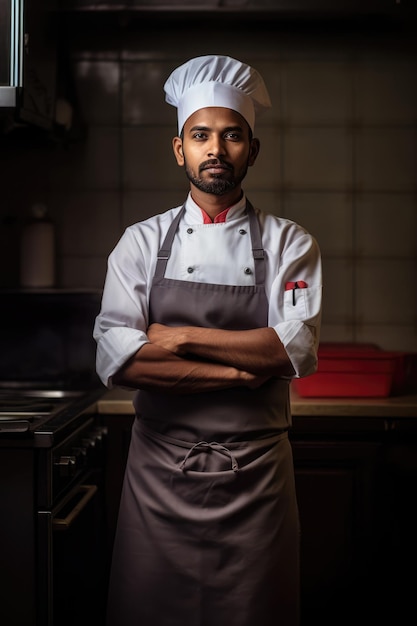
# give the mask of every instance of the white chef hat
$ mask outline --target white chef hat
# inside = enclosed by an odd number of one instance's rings
[[[178,108],[178,133],[180,134],[186,120],[198,109],[208,107],[223,107],[232,109],[240,113],[245,118],[253,132],[255,121],[255,114],[259,114],[271,107],[271,101],[262,77],[254,68],[228,56],[208,55],[194,58],[175,69],[168,78],[164,86],[167,102]]]

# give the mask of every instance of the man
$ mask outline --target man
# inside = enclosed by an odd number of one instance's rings
[[[129,227],[110,256],[101,310],[93,333],[97,342],[97,371],[105,384],[138,389],[134,402],[136,414],[121,500],[113,557],[108,606],[108,626],[296,626],[299,612],[299,529],[292,455],[287,433],[291,423],[289,385],[291,378],[315,372],[321,311],[321,261],[317,243],[305,230],[293,222],[254,209],[240,187],[259,152],[259,140],[253,137],[255,116],[271,105],[262,77],[252,68],[232,58],[212,55],[195,58],[176,69],[165,83],[166,100],[178,108],[178,136],[173,139],[174,156],[189,178],[190,191],[184,205]]]

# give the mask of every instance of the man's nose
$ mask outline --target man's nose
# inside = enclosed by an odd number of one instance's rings
[[[217,156],[221,155],[225,154],[225,151],[224,142],[222,138],[217,136],[214,136],[210,138],[210,139],[208,147],[208,155],[210,156],[214,156],[219,157]]]

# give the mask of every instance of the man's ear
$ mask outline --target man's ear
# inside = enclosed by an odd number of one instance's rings
[[[260,150],[260,142],[258,138],[253,138],[251,141],[250,151],[249,154],[248,165],[250,166],[254,165],[255,162]]]
[[[172,143],[173,150],[177,163],[179,166],[183,166],[184,164],[183,147],[181,138],[177,136],[173,138]]]

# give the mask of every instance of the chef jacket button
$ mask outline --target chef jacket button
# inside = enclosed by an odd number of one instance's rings
[[[187,270],[188,273],[193,273],[194,269],[193,267],[188,267]]]
[[[244,270],[244,273],[248,275],[253,273],[252,272],[252,271],[250,267],[246,267]]]
[[[246,234],[247,231],[245,229],[241,228],[240,230],[239,228],[239,234],[243,235]]]
[[[187,229],[187,233],[190,234],[194,233],[193,232],[193,230],[191,227]]]

